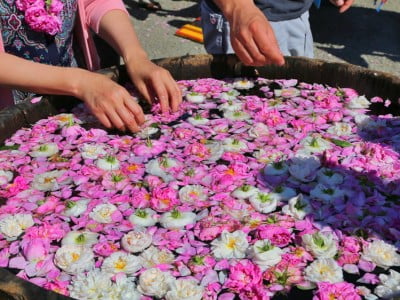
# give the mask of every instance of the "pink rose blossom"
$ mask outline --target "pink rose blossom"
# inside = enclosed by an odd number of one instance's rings
[[[237,293],[248,290],[251,290],[252,287],[260,285],[262,280],[262,272],[260,268],[249,260],[241,260],[234,265],[230,267],[230,271],[229,276],[224,285],[227,288]]]
[[[350,283],[344,282],[334,283],[322,282],[318,284],[318,290],[312,300],[328,300],[332,299],[343,300],[361,300],[361,297],[357,291],[354,285]]]

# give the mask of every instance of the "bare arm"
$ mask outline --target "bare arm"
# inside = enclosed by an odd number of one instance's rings
[[[30,61],[5,53],[0,53],[0,84],[11,88],[29,91],[42,94],[69,95],[77,97],[78,95],[79,84],[80,78],[84,77],[88,71],[75,68],[68,68],[51,66]]]
[[[280,65],[284,64],[284,59],[280,51],[272,28],[264,14],[257,8],[252,0],[214,0],[215,4],[219,7],[228,21],[231,29],[230,36],[232,46],[239,58],[247,65],[260,66],[267,64],[275,64]]]
[[[139,130],[138,124],[144,121],[143,113],[139,105],[135,104],[130,95],[124,88],[103,75],[93,73],[83,69],[51,66],[30,61],[5,53],[0,53],[0,85],[12,88],[44,94],[64,95],[68,95],[76,97],[84,101],[95,115],[105,126],[109,128],[113,126],[122,130],[129,129],[134,132]],[[129,107],[133,114],[127,114],[125,110],[119,114],[119,111],[125,106]],[[122,116],[119,119],[115,118],[115,114]]]
[[[133,27],[132,23],[128,15],[120,10],[111,10],[102,17],[100,24],[99,35],[111,45],[123,58],[132,81],[141,94],[151,103],[155,98],[159,99],[163,113],[167,111],[169,107],[175,112],[182,100],[180,89],[168,71],[154,64],[149,60],[147,55],[141,46]]]

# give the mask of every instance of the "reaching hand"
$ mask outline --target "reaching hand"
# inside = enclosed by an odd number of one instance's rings
[[[133,132],[139,131],[139,127],[144,121],[144,115],[142,109],[134,100],[127,90],[107,77],[99,74],[89,72],[85,72],[84,78],[82,78],[80,86],[78,89],[78,98],[82,99],[93,113],[105,127],[109,128],[114,127],[122,131],[128,129]]]
[[[330,0],[331,3],[336,6],[339,7],[339,12],[342,13],[349,9],[353,3],[355,1],[353,0]]]
[[[226,16],[230,25],[231,30],[230,35],[232,47],[237,55],[245,65],[259,66],[270,64],[284,65],[284,59],[281,53],[272,28],[268,21],[262,12],[253,4],[248,3],[245,9],[240,6],[234,7],[228,15]]]
[[[138,59],[133,62],[129,62],[126,64],[128,72],[134,85],[147,101],[152,104],[157,98],[160,103],[162,112],[164,113],[169,111],[170,108],[174,112],[178,110],[179,105],[182,101],[182,96],[181,91],[176,82],[167,70],[156,65],[147,59]]]

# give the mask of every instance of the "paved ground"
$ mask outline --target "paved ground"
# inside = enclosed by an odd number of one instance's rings
[[[373,0],[358,0],[348,12],[339,15],[336,8],[332,6],[325,0],[320,9],[312,8],[310,14],[310,19],[314,38],[315,58],[338,62],[345,62],[366,67],[370,69],[388,72],[400,76],[400,0],[389,0],[379,13],[374,9]],[[174,36],[175,31],[183,25],[194,20],[199,14],[198,0],[159,0],[164,10],[154,12],[138,7],[136,0],[124,0],[143,45],[151,58],[160,58],[205,53],[203,45],[189,40]]]

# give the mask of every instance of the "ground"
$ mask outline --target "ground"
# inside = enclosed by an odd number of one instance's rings
[[[374,0],[358,0],[351,9],[343,14],[339,14],[336,8],[331,5],[325,0],[319,9],[313,7],[310,12],[310,18],[314,39],[315,58],[338,62],[344,62],[362,66],[374,70],[386,72],[400,76],[400,0],[389,0],[380,12],[375,11]],[[198,1],[159,0],[164,10],[154,12],[138,7],[136,0],[124,0],[142,44],[151,58],[159,58],[180,56],[190,54],[201,54],[205,53],[203,45],[174,35],[175,31],[183,25],[192,21],[200,15]]]

